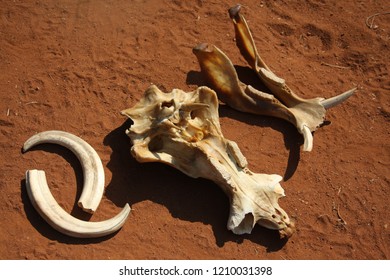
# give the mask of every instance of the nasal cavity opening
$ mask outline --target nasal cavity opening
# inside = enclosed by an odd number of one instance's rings
[[[247,213],[244,218],[241,222],[238,227],[242,232],[248,232],[250,233],[253,227],[254,223],[254,217],[252,213]]]

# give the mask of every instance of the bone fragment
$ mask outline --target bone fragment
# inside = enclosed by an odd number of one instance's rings
[[[24,152],[39,144],[48,143],[57,144],[67,148],[73,152],[76,155],[80,162],[83,170],[84,183],[82,192],[78,204],[85,212],[93,213],[97,208],[103,196],[105,180],[103,166],[98,154],[96,152],[90,145],[81,138],[67,132],[54,130],[37,133],[26,141],[23,147]]]
[[[62,233],[73,237],[84,238],[92,238],[105,236],[113,233],[119,230],[125,222],[130,212],[130,208],[127,203],[121,212],[114,217],[105,221],[95,222],[84,221],[76,218],[67,213],[56,201],[51,193],[46,180],[45,172],[41,170],[28,170],[26,173],[26,185],[28,195],[34,207],[44,220],[48,223],[55,229]]]
[[[230,200],[230,211],[227,228],[237,234],[250,233],[256,223],[271,229],[279,230],[281,236],[288,237],[294,232],[294,226],[287,214],[278,204],[278,199],[284,196],[284,191],[280,184],[282,177],[278,175],[258,174],[248,170],[246,159],[239,149],[236,143],[224,138],[220,127],[218,111],[218,100],[215,92],[207,87],[201,87],[191,92],[186,92],[176,89],[169,93],[162,92],[156,86],[152,85],[137,104],[131,108],[121,111],[122,114],[132,119],[133,124],[126,132],[132,141],[131,154],[140,162],[159,162],[167,164],[194,178],[205,178],[211,180],[221,187]]]

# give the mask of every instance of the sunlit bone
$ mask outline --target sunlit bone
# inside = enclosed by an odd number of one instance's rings
[[[221,50],[214,46],[203,43],[196,46],[193,50],[198,59],[202,71],[211,86],[217,93],[219,98],[230,106],[240,111],[277,117],[284,119],[292,123],[304,137],[304,142],[303,151],[312,151],[313,141],[312,133],[324,122],[326,110],[340,103],[353,94],[356,89],[352,89],[338,96],[326,100],[323,98],[303,99],[292,92],[283,79],[276,76],[263,61],[258,53],[252,36],[248,26],[243,16],[239,14],[241,6],[238,5],[229,9],[229,14],[234,23],[236,38],[236,43],[239,48],[241,53],[258,76],[271,92],[271,94],[265,93],[255,89],[251,86],[243,83],[239,80],[235,69],[232,63],[229,59]]]
[[[237,234],[250,233],[256,223],[268,228],[279,230],[281,237],[289,237],[293,232],[294,226],[286,213],[278,204],[278,199],[284,195],[284,191],[280,184],[282,177],[278,175],[257,174],[250,171],[247,167],[247,161],[235,142],[225,139],[221,131],[218,110],[218,100],[215,92],[207,87],[200,87],[192,92],[186,92],[176,89],[169,93],[162,92],[155,86],[151,86],[145,93],[141,100],[132,108],[122,111],[122,114],[128,116],[134,123],[126,132],[133,144],[131,151],[132,155],[140,162],[162,162],[174,167],[191,177],[196,178],[200,177],[212,180],[221,187],[230,199],[230,213],[227,228]]]
[[[33,206],[45,221],[61,233],[74,237],[89,238],[102,237],[113,233],[117,231],[122,227],[130,212],[130,207],[127,203],[120,213],[110,219],[97,222],[86,221],[75,218],[64,210],[56,201],[49,189],[44,171],[35,169],[26,171],[26,185],[27,193]],[[78,205],[86,212],[93,213],[100,203],[104,190],[104,171],[102,163],[96,151],[85,141],[77,136],[67,132],[55,130],[51,130],[38,133],[29,138],[23,145],[23,152],[27,151],[36,145],[47,143],[57,144],[65,147],[72,151],[80,161],[83,171],[84,183],[82,193]]]

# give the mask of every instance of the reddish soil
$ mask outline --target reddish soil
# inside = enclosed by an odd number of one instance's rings
[[[229,207],[228,199],[218,186],[207,180],[190,178],[170,167],[159,163],[142,164],[135,161],[130,154],[130,142],[124,131],[132,124],[118,112],[134,105],[152,82],[167,92],[177,87],[188,92],[205,83],[191,49],[201,41],[214,44],[224,51],[238,68],[243,80],[253,80],[253,74],[235,46],[233,27],[226,10],[237,3],[229,1],[162,1],[158,0],[114,1],[15,1],[2,1],[0,8],[0,196],[0,259],[388,259],[390,255],[390,225],[389,214],[390,156],[389,127],[390,105],[389,53],[390,24],[389,5],[384,0],[346,1],[329,0],[287,1],[241,1],[243,14],[247,19],[261,56],[274,72],[283,77],[294,91],[303,97],[329,97],[357,86],[359,91],[344,103],[327,111],[327,125],[315,131],[313,152],[302,152],[302,137],[291,124],[279,119],[239,113],[225,106],[220,106],[221,125],[225,137],[236,142],[248,160],[250,169],[259,173],[275,173],[284,176],[283,187],[287,195],[278,202],[296,222],[297,232],[288,240],[280,240],[277,232],[256,226],[250,235],[237,236],[226,229]],[[25,171],[29,169],[44,169],[54,196],[63,208],[79,218],[96,221],[113,217],[127,202],[134,209],[121,231],[108,237],[88,240],[68,237],[52,229],[36,212],[26,194]],[[55,145],[41,145],[24,154],[20,151],[23,143],[35,133],[52,129],[63,130],[80,136],[95,148],[105,165],[106,191],[100,206],[93,216],[82,213],[76,205],[82,185],[82,171],[77,159],[70,151]],[[372,18],[366,23],[368,16],[383,13]]]

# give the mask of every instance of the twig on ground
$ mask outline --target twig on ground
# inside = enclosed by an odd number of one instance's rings
[[[338,218],[338,225],[339,225],[346,229],[347,222],[343,219],[340,213],[340,208],[338,204],[337,207],[335,203],[333,203],[333,210],[335,211]],[[337,195],[339,198],[339,196],[341,192],[341,186],[338,191]]]
[[[33,101],[25,103],[25,105],[37,104],[40,103],[36,101]]]
[[[332,64],[324,63],[326,62],[321,62],[321,65],[325,65],[325,66],[337,68],[342,69],[350,69],[350,67],[346,66],[341,66]]]
[[[376,13],[366,18],[366,22],[365,22],[367,27],[371,29],[376,29],[380,26],[377,25],[374,25],[375,16],[376,17],[381,15],[385,15],[390,14],[390,12],[384,12],[382,13]],[[371,22],[368,21],[372,20],[371,21]]]

